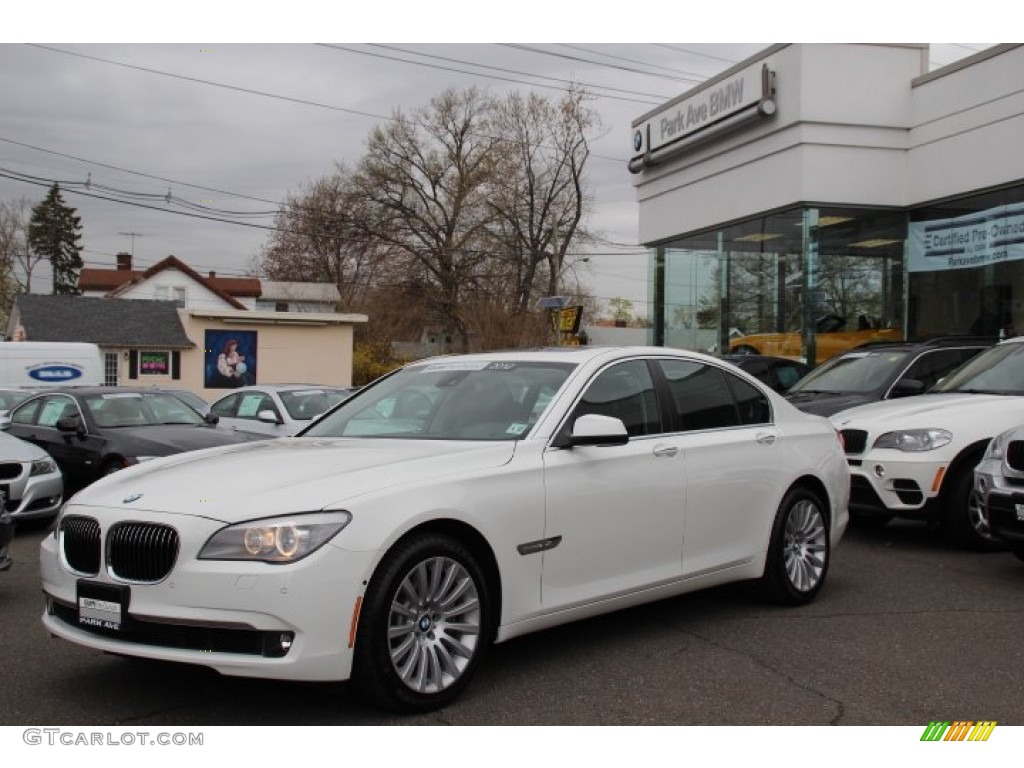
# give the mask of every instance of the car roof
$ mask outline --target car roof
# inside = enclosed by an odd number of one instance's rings
[[[985,347],[995,345],[998,340],[992,337],[968,336],[961,336],[951,335],[917,340],[895,341],[878,341],[866,342],[846,350],[846,352],[874,350],[910,351],[956,347]]]

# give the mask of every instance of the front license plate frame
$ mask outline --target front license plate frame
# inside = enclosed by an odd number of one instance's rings
[[[130,601],[130,588],[125,585],[106,584],[81,580],[77,584],[76,605],[79,625],[87,627],[117,632],[123,631]]]

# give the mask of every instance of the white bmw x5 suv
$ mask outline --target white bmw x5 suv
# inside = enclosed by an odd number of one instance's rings
[[[925,394],[857,407],[836,413],[830,418],[843,437],[851,475],[850,517],[859,522],[884,524],[894,517],[925,519],[938,522],[950,539],[968,549],[987,550],[1005,546],[990,531],[974,490],[974,471],[992,438],[1013,426],[1024,423],[1024,337],[1007,340],[979,354]]]

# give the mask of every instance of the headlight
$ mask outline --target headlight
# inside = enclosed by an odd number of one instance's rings
[[[57,464],[51,459],[42,459],[31,462],[30,476],[40,475],[53,473],[57,471]]]
[[[937,449],[949,444],[953,437],[952,433],[942,429],[914,429],[884,433],[876,440],[873,447],[893,449],[908,452],[922,452]]]
[[[344,528],[352,520],[348,512],[328,512],[307,514],[250,521],[226,527],[213,535],[199,553],[199,559],[228,560],[251,560],[272,563],[285,563],[300,560],[318,549]]]

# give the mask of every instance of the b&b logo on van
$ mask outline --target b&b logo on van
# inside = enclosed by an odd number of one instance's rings
[[[40,382],[53,383],[60,383],[74,380],[83,377],[83,369],[75,365],[63,363],[59,364],[51,363],[46,363],[33,366],[27,369],[28,376]]]

